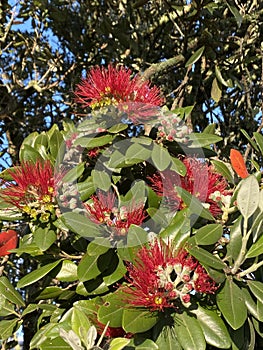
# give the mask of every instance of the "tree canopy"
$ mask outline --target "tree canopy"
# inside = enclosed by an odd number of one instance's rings
[[[46,130],[54,123],[61,125],[61,120],[67,118],[76,119],[80,118],[72,94],[74,87],[92,66],[111,62],[123,64],[144,77],[158,83],[169,108],[195,106],[188,121],[196,130],[201,131],[209,124],[216,123],[218,133],[224,137],[224,142],[220,146],[222,157],[229,155],[229,143],[234,144],[241,149],[248,141],[240,129],[245,129],[250,137],[257,128],[261,129],[262,85],[262,34],[263,6],[261,1],[168,1],[73,1],[49,0],[11,1],[3,0],[1,4],[1,123],[2,135],[7,134],[8,147],[2,136],[1,141],[2,154],[6,152],[10,154],[13,161],[17,161],[19,147],[26,135],[35,130]]]

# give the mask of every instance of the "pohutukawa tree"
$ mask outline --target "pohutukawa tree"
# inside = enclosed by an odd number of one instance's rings
[[[2,349],[11,349],[15,345],[18,331],[21,326],[26,349],[50,349],[56,347],[67,349],[197,349],[252,349],[262,347],[263,296],[262,267],[262,173],[255,157],[249,172],[240,151],[232,149],[229,159],[225,162],[217,158],[214,145],[223,140],[209,127],[201,133],[195,133],[188,121],[193,106],[179,107],[171,110],[165,105],[159,89],[142,76],[134,75],[127,67],[112,64],[102,67],[94,66],[75,89],[75,99],[83,108],[80,123],[64,120],[62,130],[55,124],[47,131],[30,133],[24,140],[19,151],[19,163],[1,174],[2,186],[0,191],[2,228],[0,239],[2,261],[0,283],[1,298],[0,309],[0,333]],[[255,132],[251,145],[257,153],[263,150],[262,134]]]

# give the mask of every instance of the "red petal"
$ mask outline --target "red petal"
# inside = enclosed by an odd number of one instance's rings
[[[11,254],[12,253],[8,251],[16,248],[18,239],[17,232],[13,230],[8,230],[0,233],[0,256],[3,256]]]
[[[231,164],[236,173],[243,179],[249,176],[242,154],[237,150],[233,149],[231,149],[230,154],[230,158]]]

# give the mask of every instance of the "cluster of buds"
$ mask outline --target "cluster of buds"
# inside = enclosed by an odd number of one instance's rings
[[[187,137],[192,131],[188,126],[183,123],[181,119],[174,114],[173,113],[169,113],[164,116],[162,114],[162,118],[157,128],[157,141],[158,143],[162,143],[165,141],[175,141],[183,143],[189,142]]]

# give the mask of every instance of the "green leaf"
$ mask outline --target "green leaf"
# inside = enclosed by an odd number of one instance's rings
[[[172,161],[172,163],[170,169],[178,173],[179,175],[184,176],[186,175],[186,171],[187,171],[185,166],[182,161],[177,158],[170,156],[170,158]]]
[[[230,228],[230,240],[228,245],[227,246],[227,256],[231,259],[235,260],[237,259],[241,249],[242,243],[242,216],[239,216],[237,219]]]
[[[16,319],[6,320],[1,320],[0,323],[0,339],[3,340],[7,339],[12,336],[15,331],[14,328],[17,327],[19,320],[18,318],[14,318]]]
[[[222,236],[223,232],[223,228],[221,224],[212,224],[204,226],[196,231],[194,236],[196,244],[201,245],[208,245],[216,243]]]
[[[239,29],[242,23],[243,19],[243,18],[239,11],[234,5],[230,4],[228,2],[226,3],[231,12],[234,16],[236,20],[238,27]]]
[[[126,163],[129,164],[133,164],[145,161],[146,160],[148,160],[151,155],[151,150],[149,150],[145,145],[137,144],[139,143],[134,143],[127,149],[126,154]]]
[[[231,344],[231,339],[225,324],[219,315],[217,310],[209,310],[208,308],[204,308],[199,305],[197,309],[192,312],[196,315],[205,337],[206,342],[216,348],[221,348],[223,349],[230,348]]]
[[[49,143],[50,152],[54,159],[56,159],[58,155],[59,150],[63,141],[63,137],[60,131],[56,129],[54,129],[53,133],[52,133],[50,138]]]
[[[185,312],[181,314],[176,314],[175,319],[174,329],[178,339],[181,345],[184,350],[206,350],[206,344],[203,332],[199,323],[195,317],[192,317]]]
[[[146,339],[139,336],[137,337],[135,336],[134,338],[130,340],[129,347],[128,345],[127,349],[144,350],[159,350],[158,346],[150,339]]]
[[[231,183],[232,184],[234,184],[234,176],[233,171],[232,173],[230,169],[223,161],[217,160],[211,160],[211,162],[214,166],[216,171],[222,175],[223,175],[223,177],[227,179],[227,181]]]
[[[244,218],[248,219],[256,210],[258,207],[260,194],[258,181],[254,175],[250,175],[250,176],[240,182],[240,186],[237,195],[237,206]]]
[[[79,309],[77,305],[74,305],[73,307],[71,319],[72,330],[82,339],[85,337],[81,336],[85,333],[86,335],[92,324],[90,323],[89,319],[85,313],[83,313],[82,309]]]
[[[93,183],[95,188],[98,188],[106,192],[107,191],[109,190],[112,184],[110,175],[104,171],[93,169],[91,173],[92,179],[93,179]]]
[[[214,78],[212,84],[211,93],[211,97],[214,101],[218,103],[222,96],[222,91],[220,87],[219,86],[217,78]]]
[[[156,344],[158,345],[159,349],[170,350],[182,350],[182,348],[178,340],[173,326],[163,325],[162,322],[158,322],[154,328],[153,329],[154,339]],[[156,331],[156,336],[155,334]]]
[[[193,64],[199,60],[203,53],[205,48],[205,46],[203,46],[197,50],[187,61],[185,65],[185,67],[187,67]]]
[[[76,139],[74,143],[74,146],[79,145],[86,148],[92,148],[104,146],[112,142],[115,136],[111,135],[103,135],[105,136],[91,137],[92,138],[85,137],[81,137]]]
[[[215,269],[222,269],[226,267],[225,263],[216,256],[213,255],[206,250],[202,248],[195,246],[191,247],[187,247],[187,249],[191,255],[193,255],[200,263],[211,267]]]
[[[114,125],[108,129],[109,134],[110,133],[114,133],[112,134],[118,133],[122,131],[127,129],[128,128],[128,124],[119,123],[115,125]]]
[[[246,255],[246,258],[250,258],[258,256],[262,254],[263,254],[263,234],[250,248]]]
[[[76,182],[76,181],[82,174],[85,168],[85,164],[83,163],[79,163],[78,165],[68,171],[65,175],[62,180],[63,183],[71,183]]]
[[[247,283],[250,290],[254,295],[260,302],[261,303],[263,303],[263,283],[259,281],[254,281],[248,280]]]
[[[60,350],[58,349],[65,350],[72,350],[72,347],[68,344],[60,337],[56,337],[54,338],[49,338],[44,341],[39,345],[39,349],[42,350]],[[79,347],[78,350],[81,350]]]
[[[128,333],[139,333],[144,332],[152,328],[156,323],[158,319],[158,315],[155,313],[151,312],[147,310],[137,309],[129,309],[125,308],[123,312],[122,324],[122,328]]]
[[[48,264],[44,266],[40,267],[36,270],[35,270],[21,278],[18,283],[17,286],[18,288],[22,288],[35,282],[39,280],[45,276],[50,272],[57,266],[61,263],[61,260],[57,260],[57,261]]]
[[[130,343],[130,339],[124,338],[114,338],[110,343],[109,350],[121,350],[125,348],[125,346],[126,346]]]
[[[34,241],[39,248],[43,251],[45,251],[55,242],[57,237],[55,232],[48,227],[43,228],[38,226],[34,233]]]
[[[146,231],[142,228],[138,226],[132,224],[129,228],[129,230],[127,236],[127,246],[132,247],[136,246],[140,246],[144,244],[148,241],[148,235]]]
[[[35,163],[38,160],[43,160],[43,159],[39,152],[34,148],[29,145],[23,143],[20,149],[19,156],[20,162],[22,162],[31,161]]]
[[[243,297],[247,308],[249,312],[250,313],[256,318],[258,319],[259,317],[257,308],[257,304],[254,301],[250,293],[247,288],[241,288],[242,294],[243,292]]]
[[[1,298],[5,298],[11,302],[21,307],[21,306],[25,306],[25,303],[21,295],[16,290],[14,287],[7,278],[8,277],[2,276],[0,278],[0,292]]]
[[[59,287],[55,286],[51,286],[43,289],[39,295],[35,298],[35,300],[50,299],[56,298],[64,291]]]
[[[65,260],[62,262],[62,266],[61,269],[57,275],[56,278],[57,279],[60,281],[65,282],[72,282],[78,279],[77,270],[77,265],[73,262],[70,260]]]
[[[247,139],[253,148],[257,151],[259,151],[257,144],[252,139],[246,131],[247,130],[241,129],[241,131],[243,134]]]
[[[86,237],[95,237],[101,234],[100,233],[100,232],[97,225],[83,215],[73,212],[66,212],[60,217],[63,223],[70,229],[81,236]]]
[[[80,199],[83,201],[85,201],[90,198],[90,197],[95,191],[96,190],[94,186],[92,177],[91,176],[83,182],[81,182],[77,183],[77,188],[80,195]]]
[[[261,153],[263,156],[263,137],[260,133],[256,132],[253,133],[254,139],[255,139]]]
[[[98,262],[98,257],[90,256],[87,253],[81,260],[77,268],[78,277],[81,282],[84,282],[92,279],[100,275],[101,273],[100,269],[98,267],[97,260]]]
[[[225,283],[223,287],[217,295],[217,303],[219,308],[229,325],[235,330],[236,330],[242,326],[246,320],[247,316],[247,310],[242,292],[232,279],[226,279]]]
[[[162,146],[155,144],[154,143],[151,157],[154,165],[159,171],[163,171],[168,168],[168,167],[171,162],[171,157],[169,154],[169,153],[166,148],[163,148]]]
[[[112,327],[121,327],[122,325],[122,320],[124,309],[124,304],[122,300],[125,297],[123,293],[119,291],[107,295],[104,299],[103,305],[100,306],[98,312],[98,321],[105,325],[109,322],[109,326]]]
[[[192,133],[188,136],[190,141],[192,141],[190,146],[189,147],[191,148],[198,147],[202,148],[201,147],[209,146],[222,140],[222,138],[216,135],[207,134],[199,133]]]
[[[214,218],[212,214],[206,209],[204,207],[200,201],[194,196],[192,196],[189,192],[184,189],[180,187],[176,186],[176,190],[178,194],[186,205],[189,208],[192,213],[205,219],[214,221]]]

